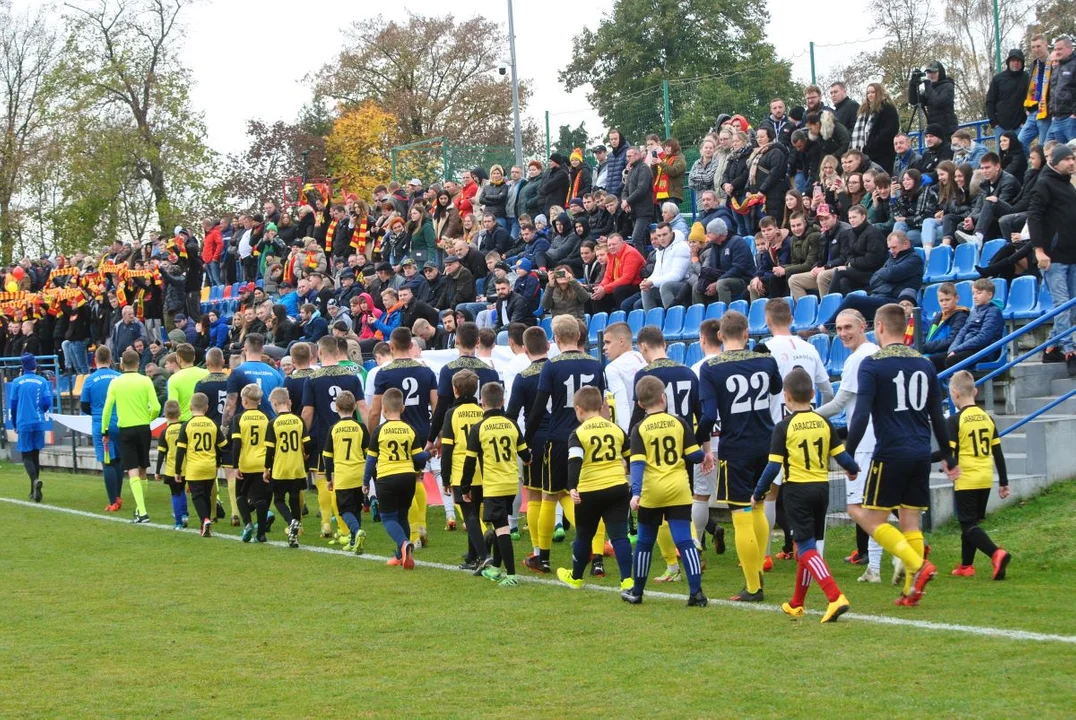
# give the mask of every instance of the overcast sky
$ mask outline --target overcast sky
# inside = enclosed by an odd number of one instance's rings
[[[183,13],[188,37],[182,59],[191,72],[193,106],[204,114],[210,145],[220,153],[237,152],[246,147],[245,124],[247,119],[291,121],[310,96],[310,87],[302,78],[333,58],[343,46],[339,31],[331,29],[333,16],[339,29],[365,16],[366,8],[380,6],[397,18],[405,19],[405,10],[426,16],[451,12],[461,19],[484,9],[487,19],[507,25],[507,0],[449,3],[439,0],[400,0],[385,4],[362,1],[323,0],[313,5],[283,0],[203,0]],[[586,120],[587,130],[596,135],[601,125],[581,90],[568,95],[557,80],[557,72],[567,64],[571,54],[572,28],[584,24],[594,29],[613,4],[612,0],[516,0],[514,7],[519,75],[532,83],[534,94],[526,114],[544,126],[544,110],[560,113],[552,118],[553,126]],[[842,28],[863,28],[862,32],[842,30],[840,37],[833,33],[832,13],[809,11],[801,0],[774,0],[769,3],[771,18],[768,34],[781,57],[793,60],[796,78],[805,81],[810,79],[809,41],[821,46],[815,50],[818,75],[868,46],[871,33],[863,3],[841,6]],[[15,9],[44,5],[43,0],[12,0]],[[851,40],[860,43],[840,45]]]

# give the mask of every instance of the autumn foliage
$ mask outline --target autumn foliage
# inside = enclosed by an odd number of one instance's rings
[[[332,132],[325,140],[329,166],[334,178],[339,178],[339,188],[349,193],[356,193],[362,197],[370,197],[375,186],[391,176],[391,161],[390,150],[396,144],[397,118],[370,99],[350,109],[341,108],[339,118],[334,122]]]

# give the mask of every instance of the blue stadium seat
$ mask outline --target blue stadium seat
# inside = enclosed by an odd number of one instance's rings
[[[757,248],[754,235],[748,235],[743,237],[747,243],[749,250],[754,257],[757,253]]]
[[[970,309],[973,308],[974,303],[972,289],[973,282],[969,281],[963,281],[955,283],[957,291],[958,303]]]
[[[623,310],[616,310],[608,315],[607,326],[619,322],[625,322],[627,315]]]
[[[683,364],[686,356],[686,348],[685,343],[680,342],[670,344],[667,348],[667,356],[673,360]]]
[[[920,247],[913,247],[915,251],[924,262],[924,266],[926,264],[927,256],[924,248]]]
[[[552,316],[541,319],[541,326],[546,333],[548,339],[552,341],[553,337],[552,332]]]
[[[843,296],[839,293],[830,293],[822,297],[818,305],[816,320],[816,324],[824,324],[832,320],[840,305],[843,300]],[[802,302],[804,298],[799,302]]]
[[[749,308],[747,300],[741,299],[733,301],[728,307],[728,311],[735,311],[745,315],[746,317]]]
[[[995,288],[994,301],[1000,301],[1003,308],[1007,299],[1008,281],[1003,278],[991,278]],[[1046,287],[1044,283],[1042,287]]]
[[[866,296],[867,292],[864,290],[856,290],[846,294],[849,296],[857,295],[862,296]]]
[[[645,323],[646,314],[644,310],[637,309],[630,312],[627,317],[627,322],[634,338]]]
[[[671,306],[665,313],[664,324],[662,327],[663,334],[667,340],[679,339],[684,323],[685,308],[682,306]]]
[[[711,319],[720,320],[726,311],[726,304],[720,301],[716,301],[707,305],[704,314],[704,320]]]
[[[600,352],[600,348],[594,347],[588,351],[591,356],[595,359],[601,361]]]
[[[937,313],[940,312],[940,304],[938,298],[938,292],[940,284],[928,285],[924,290],[920,304],[922,321],[925,326],[929,325]]]
[[[699,328],[701,324],[705,310],[705,306],[701,304],[694,304],[687,308],[680,331],[673,336],[666,333],[667,340],[696,340],[699,336]],[[666,318],[666,325],[668,325],[668,318]]]
[[[973,243],[965,243],[957,247],[954,253],[953,260],[952,274],[955,280],[973,280],[979,278],[979,274],[974,267],[978,262],[978,249]]]
[[[836,415],[829,418],[830,423],[835,427],[840,428],[848,427],[846,426],[848,421],[845,409]],[[840,385],[840,381],[836,381],[831,384],[835,395],[839,391]]]
[[[866,337],[869,342],[877,344],[877,340],[875,332],[873,330],[866,333]],[[835,342],[838,342],[835,338]],[[832,351],[832,345],[831,347],[831,353]]]
[[[689,366],[691,366],[703,359],[704,355],[700,342],[693,342],[688,345],[684,363]]]
[[[951,246],[939,245],[933,249],[927,262],[924,267],[924,281],[928,283],[941,282],[954,279],[951,271],[953,251]]]
[[[765,321],[765,307],[767,300],[766,298],[758,298],[751,303],[748,316],[749,334],[755,336],[760,336],[768,333],[769,331]]]
[[[984,243],[980,253],[980,260],[979,265],[984,266],[989,265],[995,254],[1008,242],[1004,239],[1001,238],[988,241]]]
[[[659,328],[663,326],[665,312],[663,307],[655,307],[646,312],[644,325],[653,325]]]
[[[1014,279],[1009,289],[1007,303],[1002,315],[1008,320],[1029,319],[1039,315],[1039,290],[1037,281],[1034,277],[1026,275]]]
[[[810,337],[809,342],[815,347],[819,354],[824,365],[828,363],[830,352],[830,346],[831,342],[829,336],[824,334],[817,334]],[[840,342],[838,338],[834,337],[833,342]]]
[[[264,279],[260,278],[258,278],[255,282],[255,286],[258,288],[264,288]]]
[[[600,312],[595,314],[590,320],[588,324],[588,341],[595,344],[598,340],[598,333],[604,331],[607,326],[608,314],[604,312]]]
[[[1002,347],[1001,351],[996,359],[981,362],[976,364],[973,368],[975,372],[990,372],[999,368],[1006,364],[1009,360],[1008,349],[1009,345],[1007,344]]]
[[[1038,310],[1040,313],[1044,313],[1048,312],[1054,308],[1054,303],[1048,287],[1045,282],[1040,283],[1040,288],[1038,304]]]
[[[496,340],[496,344],[499,346],[508,346],[508,330],[501,330],[497,335]]]
[[[815,327],[817,324],[819,301],[817,297],[813,295],[806,295],[797,302],[793,314],[793,318],[792,331],[797,332]]]

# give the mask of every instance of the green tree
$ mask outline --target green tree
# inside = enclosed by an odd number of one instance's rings
[[[683,142],[694,142],[709,128],[718,113],[740,113],[756,121],[768,114],[768,104],[772,96],[799,92],[791,78],[790,64],[779,60],[772,45],[766,41],[764,31],[769,17],[764,4],[738,0],[617,0],[596,31],[585,27],[573,40],[572,60],[558,75],[568,92],[590,83],[594,88],[587,96],[607,125],[619,127],[632,142],[639,142],[646,133],[665,133],[662,81],[679,82],[686,91],[670,98],[673,134]]]
[[[585,123],[581,122],[577,128],[571,128],[570,125],[563,125],[559,126],[558,136],[555,142],[552,143],[552,150],[565,154],[571,153],[574,148],[582,148],[585,152],[588,148],[590,140],[585,127]]]

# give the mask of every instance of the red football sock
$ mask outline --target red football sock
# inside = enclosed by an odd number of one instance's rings
[[[801,554],[797,561],[796,581],[793,596],[789,604],[794,607],[801,607],[805,604],[805,599],[811,583],[811,574],[804,561]]]
[[[832,576],[827,565],[815,548],[800,554],[800,562],[805,564],[808,569],[820,586],[830,602],[836,601],[842,593]]]

